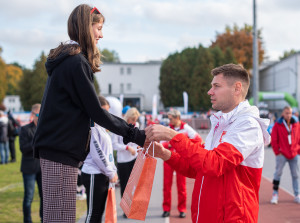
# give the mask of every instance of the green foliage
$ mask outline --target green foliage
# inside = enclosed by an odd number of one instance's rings
[[[297,53],[297,51],[293,49],[289,50],[291,51],[284,51],[283,56],[280,57],[280,60],[282,60],[292,55]]]
[[[101,61],[106,62],[120,62],[119,56],[117,52],[113,50],[111,51],[107,49],[103,49],[101,52],[102,55],[101,60]]]
[[[94,77],[94,85],[97,95],[100,95],[100,87],[96,78],[94,74],[93,79]]]
[[[7,87],[6,95],[16,95],[19,89],[19,84],[21,77],[22,79],[23,73],[23,72],[21,68],[17,66],[10,64],[8,65],[6,65],[6,69]]]
[[[214,67],[215,63],[218,67],[220,65],[217,63],[223,63],[220,61],[215,61],[210,49],[204,48],[204,47],[200,45],[198,49],[198,55],[196,59],[196,65],[194,68],[193,75],[191,81],[191,89],[190,98],[191,106],[192,110],[208,110],[211,106],[210,100],[208,95],[207,93],[210,88],[211,84],[210,85],[212,78],[211,71]],[[223,58],[222,54],[219,55],[218,60]]]
[[[1,85],[0,90],[0,105],[1,105],[6,94],[7,88],[7,80],[5,70],[6,65],[4,61],[3,61],[1,57],[0,58],[0,87]]]
[[[252,27],[253,26],[245,24],[244,27],[239,28],[235,23],[233,26],[234,27],[226,26],[224,33],[217,33],[216,40],[212,42],[211,46],[212,48],[217,46],[226,54],[227,49],[230,48],[234,56],[236,62],[243,65],[247,70],[251,69],[253,64],[252,59],[253,44]],[[263,61],[264,51],[262,46],[263,42],[261,35],[261,30],[258,30],[258,47],[259,65]],[[232,55],[227,55],[228,56],[232,58]],[[230,59],[226,61],[232,61]]]
[[[201,45],[197,48],[187,48],[179,53],[177,52],[169,56],[163,63],[161,68],[160,83],[159,87],[161,99],[165,107],[178,106],[183,106],[183,98],[182,94],[185,90],[189,96],[189,107],[193,110],[208,110],[211,106],[210,100],[207,93],[210,88],[210,84],[212,79],[211,73],[210,73],[213,68],[227,63],[236,63],[232,50],[228,48],[225,53],[218,47],[206,48]]]
[[[31,108],[32,104],[39,103],[41,103],[48,75],[47,74],[45,66],[46,59],[47,59],[43,51],[41,55],[36,61],[34,65],[33,70],[25,69],[23,71],[23,76],[20,82],[20,88],[19,92],[22,105],[25,111],[29,111]]]

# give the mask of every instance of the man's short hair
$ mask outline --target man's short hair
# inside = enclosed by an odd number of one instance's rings
[[[179,119],[181,115],[180,111],[176,110],[177,109],[173,109],[171,110],[166,114],[170,115],[175,118],[179,117]]]
[[[31,111],[33,111],[39,109],[40,109],[41,105],[42,104],[37,103],[37,104],[32,105]]]
[[[244,89],[244,96],[246,97],[249,88],[250,82],[250,76],[246,69],[243,66],[234,64],[226,64],[219,67],[215,68],[211,71],[212,76],[216,76],[220,74],[223,74],[224,77],[230,79],[237,80],[241,81]]]
[[[286,106],[283,108],[283,112],[285,110],[292,110],[292,107],[290,106]]]

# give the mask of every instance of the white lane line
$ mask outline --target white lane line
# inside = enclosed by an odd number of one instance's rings
[[[11,189],[18,187],[23,186],[23,183],[21,182],[17,183],[16,183],[8,185],[2,188],[0,188],[0,192],[3,192],[8,190]]]

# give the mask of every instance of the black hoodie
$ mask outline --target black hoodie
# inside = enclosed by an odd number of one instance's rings
[[[48,160],[76,167],[83,161],[88,153],[89,143],[89,132],[91,120],[116,134],[123,136],[124,143],[133,142],[143,147],[145,139],[145,132],[139,130],[128,124],[122,119],[117,117],[102,109],[93,85],[93,73],[86,58],[81,53],[73,56],[63,53],[53,60],[48,59],[45,65],[48,73],[48,77],[43,98],[36,132],[33,140],[34,154],[36,158],[40,157]]]

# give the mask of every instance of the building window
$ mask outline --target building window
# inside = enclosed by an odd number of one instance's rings
[[[129,66],[127,69],[127,74],[131,74],[131,68]]]
[[[108,94],[112,94],[112,84],[108,84]]]
[[[124,68],[122,66],[120,69],[120,74],[123,75],[124,73]]]
[[[130,91],[131,89],[131,83],[127,83],[127,90]]]
[[[124,93],[124,84],[122,82],[120,85],[120,93]]]

